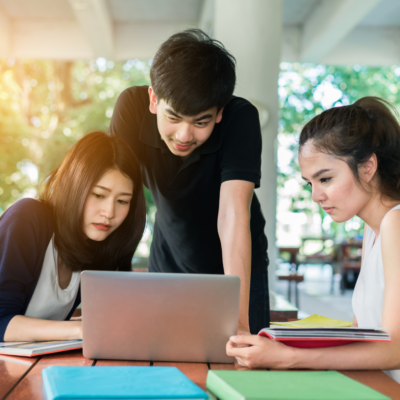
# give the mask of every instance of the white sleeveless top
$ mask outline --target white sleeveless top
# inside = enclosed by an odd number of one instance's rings
[[[381,247],[381,235],[379,234],[375,241],[375,232],[367,225],[364,241],[364,256],[362,265],[358,279],[354,289],[352,300],[352,305],[353,311],[358,323],[358,327],[371,328],[377,328],[382,327],[382,321],[385,283]],[[399,383],[400,383],[400,370],[383,371]],[[389,211],[400,209],[400,204]]]
[[[62,321],[67,317],[75,301],[78,292],[80,281],[80,272],[73,272],[70,283],[67,288],[61,289],[59,285],[58,274],[58,264],[57,266],[58,253],[54,246],[54,235],[47,248],[40,276],[33,294],[26,311],[25,316],[49,320],[57,320]]]

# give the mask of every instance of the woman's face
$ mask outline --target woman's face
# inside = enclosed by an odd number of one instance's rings
[[[84,232],[88,238],[97,241],[103,241],[122,224],[128,214],[133,193],[133,184],[132,180],[124,175],[119,170],[113,169],[104,174],[100,179],[93,187],[89,194],[84,207]]]
[[[312,189],[312,197],[313,201],[319,204],[331,217],[336,222],[343,222],[348,220],[359,213],[366,205],[369,199],[368,193],[361,188],[357,184],[353,174],[348,164],[344,161],[316,150],[311,142],[307,142],[302,148],[299,155],[299,162],[303,178]]]

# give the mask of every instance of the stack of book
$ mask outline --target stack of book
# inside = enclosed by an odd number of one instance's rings
[[[335,320],[317,315],[314,315],[302,320],[284,323],[271,323],[272,327],[263,329],[259,333],[260,336],[265,336],[271,339],[282,342],[286,345],[294,347],[303,348],[332,347],[362,341],[370,341],[391,342],[391,338],[384,328],[366,328],[352,327],[351,322]]]

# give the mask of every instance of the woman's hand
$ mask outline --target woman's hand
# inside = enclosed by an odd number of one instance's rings
[[[239,336],[232,336],[226,346],[227,355],[235,357],[239,364],[240,365],[249,368],[271,368],[286,369],[290,368],[291,363],[291,359],[293,355],[294,349],[283,344],[267,338],[256,335],[243,335]]]
[[[81,339],[82,341],[82,335],[83,337],[82,330],[82,317],[75,317],[81,319],[76,321],[71,321],[75,326],[77,339]]]

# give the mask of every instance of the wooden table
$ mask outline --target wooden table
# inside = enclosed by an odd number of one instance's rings
[[[225,370],[243,369],[231,364],[182,363],[153,362],[98,360],[90,360],[82,356],[81,349],[62,353],[34,358],[28,358],[5,356],[0,356],[0,399],[15,400],[39,400],[43,399],[42,390],[42,382],[41,371],[46,367],[54,365],[61,366],[137,366],[175,366],[180,370],[190,379],[203,389],[206,389],[206,380],[208,369]],[[380,371],[338,371],[345,375],[370,387],[394,399],[400,399],[400,385]]]

